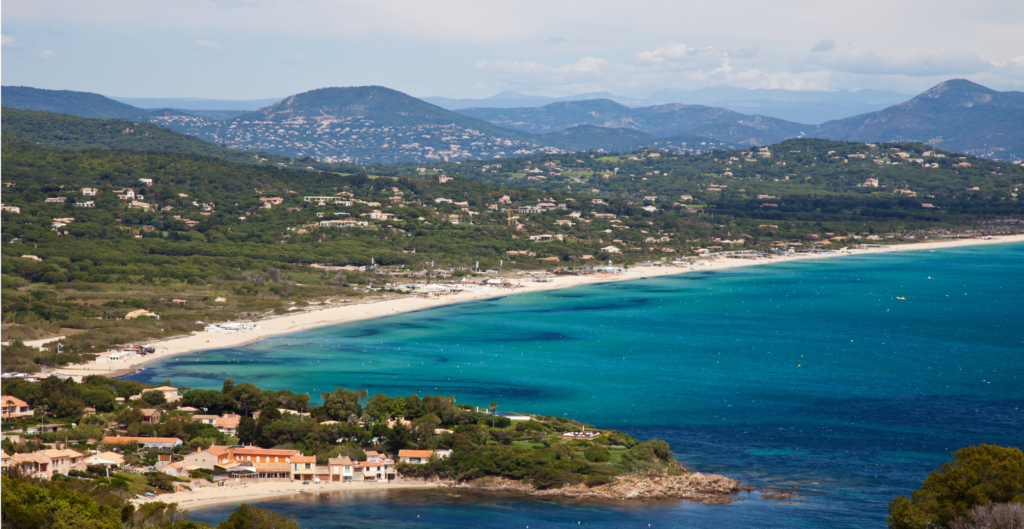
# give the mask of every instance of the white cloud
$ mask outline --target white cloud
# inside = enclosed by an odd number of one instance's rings
[[[1002,77],[1014,79],[1024,79],[1024,56],[1020,56],[994,65],[993,72]]]
[[[637,53],[628,58],[624,64],[642,70],[656,69],[666,71],[681,71],[712,70],[728,66],[728,53],[709,47],[699,49],[680,44],[672,44],[661,48]]]
[[[833,70],[870,75],[896,75],[920,77],[959,75],[985,72],[993,69],[993,64],[980,58],[976,53],[969,51],[951,51],[935,52],[925,49],[893,50],[882,53],[866,50],[843,52],[816,53],[808,59],[809,63]]]
[[[582,83],[598,81],[605,78],[613,68],[610,62],[603,59],[592,57],[586,57],[574,63],[558,66],[550,66],[535,62],[476,61],[472,66],[494,77],[501,78],[511,81],[518,79],[528,79],[534,84],[574,85]]]
[[[21,45],[12,35],[3,34],[0,38],[0,43],[2,43],[2,47],[20,47]]]
[[[43,50],[38,53],[38,57],[42,59],[51,59],[56,57],[56,52],[49,50]]]
[[[733,57],[738,56],[745,65],[759,50],[758,45],[746,45],[732,51],[723,51],[710,47],[698,48],[680,44],[670,44],[659,48],[637,52],[618,64],[599,57],[586,57],[573,63],[555,66],[529,61],[522,62],[480,61],[473,63],[473,67],[482,72],[490,81],[485,85],[497,89],[541,89],[549,93],[572,93],[578,91],[612,91],[637,92],[644,95],[660,88],[689,89],[724,83],[751,88],[825,89],[831,84],[827,72],[769,73],[755,67],[733,65]]]
[[[823,39],[817,43],[812,47],[811,52],[822,52],[834,50],[836,48],[836,44],[834,40]]]

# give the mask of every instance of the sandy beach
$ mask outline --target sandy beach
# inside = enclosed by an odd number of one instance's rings
[[[757,259],[714,259],[698,265],[684,267],[668,266],[633,267],[620,274],[600,274],[588,276],[554,276],[551,282],[534,282],[527,277],[508,279],[518,288],[508,289],[495,288],[478,291],[469,291],[427,299],[411,295],[382,300],[331,306],[315,306],[311,309],[257,321],[259,330],[230,334],[207,332],[196,332],[189,336],[150,343],[157,349],[154,354],[115,363],[88,363],[67,366],[54,371],[71,376],[98,374],[117,377],[134,372],[145,363],[177,355],[237,346],[258,341],[265,338],[329,325],[376,318],[468,301],[493,298],[526,293],[568,288],[576,286],[698,272],[702,272],[807,260],[838,258],[843,256],[941,249],[959,247],[1024,242],[1024,234],[983,239],[968,239],[946,240],[888,246],[881,248],[843,250],[828,254],[796,254]]]
[[[300,482],[271,481],[254,483],[236,486],[206,487],[193,490],[158,495],[152,498],[138,499],[132,501],[137,504],[159,501],[167,503],[177,503],[181,508],[190,509],[222,503],[247,502],[300,494],[304,492],[316,494],[343,491],[387,490],[406,489],[421,489],[438,488],[447,484],[439,482],[413,481],[400,480],[388,483],[372,482],[352,482],[348,483],[328,482],[304,485]]]

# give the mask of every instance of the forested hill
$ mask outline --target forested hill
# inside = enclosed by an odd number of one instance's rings
[[[238,116],[237,121],[257,121],[279,123],[296,123],[315,124],[321,127],[362,118],[372,119],[376,126],[396,129],[414,126],[454,126],[465,129],[472,129],[494,135],[499,135],[512,139],[533,139],[531,134],[518,134],[512,130],[495,126],[485,121],[464,116],[392,89],[380,86],[323,88],[293,95],[265,108]]]
[[[581,125],[631,129],[659,137],[685,135],[702,137],[749,146],[775,143],[784,139],[809,135],[817,130],[817,126],[800,124],[763,116],[750,116],[721,108],[677,103],[640,108],[631,108],[607,99],[553,103],[539,108],[485,108],[463,109],[457,112],[505,127],[528,132],[547,133]]]
[[[751,150],[718,151],[701,155],[683,155],[647,150],[618,155],[583,154],[578,153],[499,160],[433,164],[424,169],[494,185],[523,187],[553,192],[569,190],[586,197],[618,197],[654,203],[691,203],[712,205],[720,212],[725,204],[744,204],[747,214],[764,218],[783,218],[799,209],[801,218],[829,218],[856,210],[869,203],[906,204],[917,214],[928,216],[939,209],[983,212],[986,207],[994,214],[1024,214],[1019,196],[1024,190],[1024,165],[960,155],[918,143],[894,144],[869,144],[818,139],[795,139]],[[380,174],[396,174],[417,169],[412,164],[369,167]],[[807,208],[808,201],[820,204]]]
[[[325,88],[290,96],[271,106],[222,122],[170,115],[154,117],[153,121],[212,142],[240,149],[274,152],[328,162],[366,163],[372,161],[394,162],[411,161],[421,162],[503,158],[566,151],[601,150],[609,152],[625,152],[639,147],[660,145],[670,149],[709,150],[733,145],[704,137],[694,142],[684,137],[665,142],[649,134],[629,128],[597,127],[563,127],[550,131],[529,132],[505,128],[433,105],[403,93],[379,86],[340,88]]]
[[[13,108],[59,112],[78,116],[144,120],[220,145],[240,150],[270,153],[331,163],[340,162],[356,163],[413,161],[423,163],[432,161],[505,158],[543,153],[584,150],[622,152],[645,146],[655,146],[682,151],[706,151],[735,145],[700,134],[701,138],[680,137],[660,139],[630,128],[568,127],[546,133],[533,133],[507,129],[436,106],[397,91],[377,86],[364,87],[325,88],[291,96],[266,108],[241,115],[222,111],[143,110],[94,94],[13,87],[4,89],[4,104]]]
[[[94,149],[121,149],[168,152],[199,155],[243,164],[277,164],[293,165],[294,161],[284,156],[241,151],[215,145],[194,137],[144,122],[136,123],[121,119],[105,120],[39,111],[30,111],[4,107],[2,111],[2,127],[4,134],[36,142],[53,148],[77,150]]]
[[[142,120],[149,116],[151,112],[94,93],[63,90],[49,90],[19,86],[2,86],[2,106],[16,109],[44,111],[86,117],[106,119],[127,119],[135,121]]]
[[[877,112],[824,123],[816,136],[831,139],[854,141],[928,141],[932,139],[942,139],[940,146],[947,150],[987,157],[1011,160],[1024,159],[1024,93],[1015,91],[999,92],[963,79],[957,79],[941,83],[907,102]]]

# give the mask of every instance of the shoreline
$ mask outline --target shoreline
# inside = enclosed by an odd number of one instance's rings
[[[93,361],[85,364],[72,364],[50,372],[71,376],[103,375],[116,378],[135,373],[147,363],[179,355],[250,344],[270,337],[338,324],[378,318],[464,302],[505,297],[511,295],[556,290],[578,286],[684,274],[689,272],[718,271],[746,267],[838,257],[987,245],[1024,242],[1024,235],[998,236],[991,239],[960,239],[887,246],[883,248],[857,249],[828,254],[801,254],[755,259],[718,259],[700,266],[652,266],[631,268],[619,275],[599,274],[588,276],[555,276],[551,282],[544,283],[520,280],[515,290],[495,289],[480,291],[467,291],[438,298],[426,299],[410,295],[391,299],[349,304],[278,316],[259,321],[260,330],[235,334],[215,333],[200,331],[188,336],[152,342],[157,351],[150,355],[112,364]]]
[[[449,485],[444,482],[412,481],[404,481],[384,483],[376,482],[351,482],[347,483],[333,482],[304,485],[297,481],[289,481],[261,482],[235,486],[219,487],[204,487],[192,490],[158,495],[152,498],[130,500],[137,506],[142,504],[154,502],[177,503],[180,508],[185,509],[201,508],[226,503],[248,503],[292,496],[306,492],[311,494],[330,493],[344,491],[368,491],[406,489],[424,489],[439,488]]]

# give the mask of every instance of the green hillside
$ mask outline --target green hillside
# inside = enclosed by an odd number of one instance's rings
[[[144,122],[136,123],[121,119],[105,120],[45,112],[21,110],[3,107],[2,112],[2,127],[5,134],[39,143],[53,148],[75,150],[98,149],[114,149],[179,153],[196,155],[246,164],[265,164],[282,163],[289,165],[295,162],[284,156],[241,151],[215,145],[194,137]]]
[[[364,117],[373,121],[376,126],[391,127],[395,128],[426,125],[455,126],[466,129],[472,129],[514,139],[531,139],[530,135],[520,134],[508,129],[497,127],[485,121],[467,117],[460,114],[426,102],[395,90],[380,86],[364,86],[360,87],[336,87],[319,89],[290,96],[268,107],[238,116],[235,121],[301,122],[306,124],[335,122],[340,120]]]
[[[24,340],[69,333],[62,359],[70,361],[113,344],[183,333],[203,327],[195,321],[222,321],[243,314],[281,312],[313,302],[359,298],[387,283],[427,277],[437,267],[457,276],[471,275],[477,261],[484,270],[555,269],[614,259],[617,264],[690,257],[707,250],[777,251],[781,248],[829,248],[855,244],[858,239],[898,242],[966,230],[988,233],[1020,232],[1022,167],[973,157],[924,157],[924,144],[870,145],[822,140],[791,140],[762,151],[720,151],[699,155],[639,150],[629,154],[571,153],[431,164],[337,165],[330,171],[284,171],[277,164],[247,165],[190,154],[128,150],[60,150],[2,133],[2,155],[5,209],[2,213],[3,318],[5,339]],[[126,312],[145,308],[161,316],[160,320],[123,320]],[[375,264],[396,273],[391,276],[357,268]],[[172,303],[171,299],[189,299],[187,307]],[[879,187],[863,185],[873,177]]]
[[[2,86],[2,106],[16,109],[35,110],[93,118],[142,120],[146,118],[151,112],[116,101],[95,93],[60,90],[50,90],[19,86]]]

